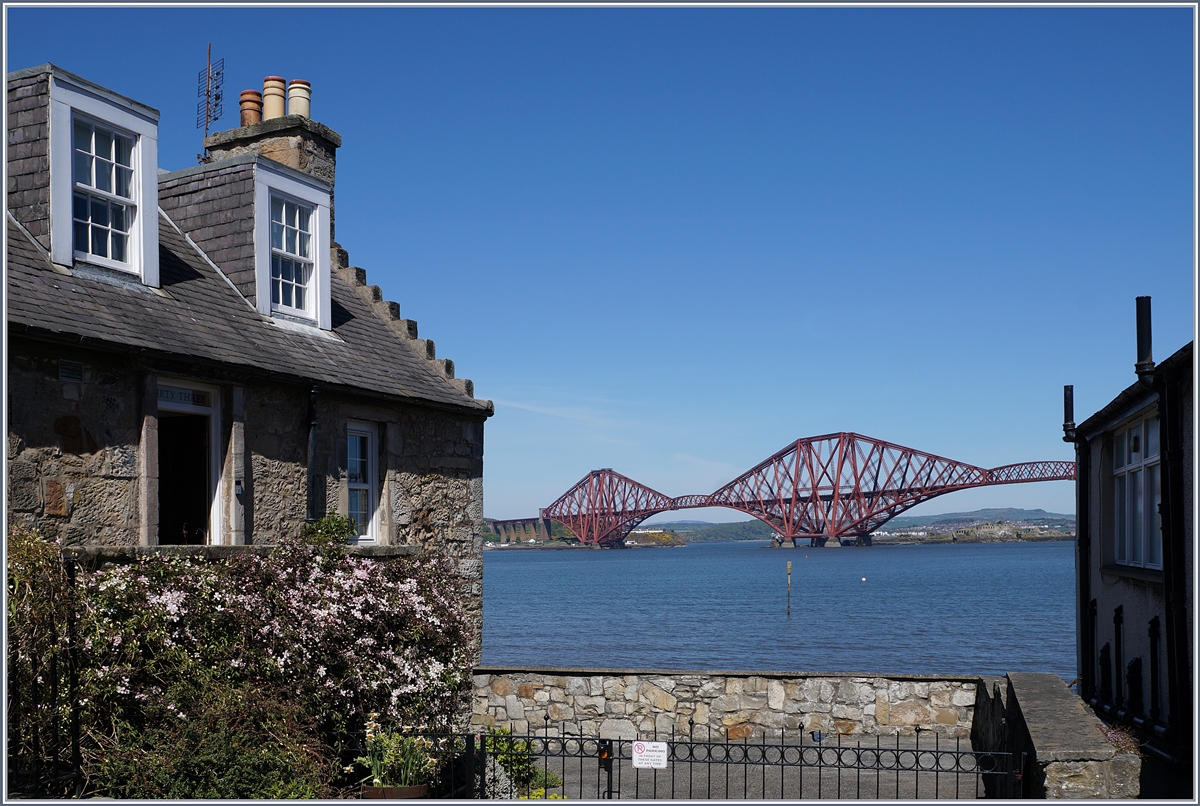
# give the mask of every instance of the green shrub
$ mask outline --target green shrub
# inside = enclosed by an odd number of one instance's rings
[[[328,751],[314,738],[311,722],[295,704],[280,700],[265,688],[249,686],[232,687],[213,681],[198,690],[179,684],[168,692],[174,702],[171,717],[154,720],[141,729],[128,725],[119,725],[113,742],[99,754],[93,781],[99,791],[110,797],[167,799],[190,798],[312,798],[326,795],[330,764]]]

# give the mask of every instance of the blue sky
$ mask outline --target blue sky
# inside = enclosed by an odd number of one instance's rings
[[[215,131],[237,126],[237,95],[271,73],[313,82],[312,116],[342,134],[337,180],[337,239],[378,285],[497,410],[486,426],[485,515],[502,518],[533,516],[593,468],[611,467],[669,495],[710,492],[794,439],[846,429],[986,467],[1074,455],[1061,440],[1062,384],[1074,383],[1078,421],[1134,381],[1134,296],[1153,296],[1155,357],[1162,360],[1194,336],[1193,17],[1188,8],[360,9],[60,9],[7,7],[7,70],[51,62],[161,110],[160,165],[172,170],[194,165],[202,137],[195,127],[196,83],[208,42],[226,63],[226,110]],[[934,499],[913,514],[1007,505],[1073,512],[1073,484],[1058,482],[970,490]],[[746,519],[734,511],[705,510],[659,518]]]

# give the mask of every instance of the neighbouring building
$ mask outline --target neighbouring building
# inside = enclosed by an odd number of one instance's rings
[[[1149,296],[1137,298],[1137,381],[1077,427],[1073,422],[1072,387],[1066,389],[1065,441],[1075,442],[1078,466],[1077,497],[1077,642],[1080,695],[1103,720],[1131,728],[1143,744],[1142,794],[1151,797],[1192,797],[1194,560],[1193,501],[1194,477],[1193,342],[1186,345],[1157,365],[1152,358]]]
[[[49,64],[8,74],[7,288],[8,300],[8,516],[65,545],[146,546],[179,544],[266,545],[331,511],[354,517],[362,546],[418,546],[456,560],[470,610],[481,613],[484,422],[494,411],[427,341],[334,242],[334,168],[340,135],[308,117],[308,84],[293,80],[291,114],[284,114],[281,78],[268,77],[265,116],[257,92],[243,92],[242,127],[208,136],[204,163],[168,173],[157,166],[158,111]]]

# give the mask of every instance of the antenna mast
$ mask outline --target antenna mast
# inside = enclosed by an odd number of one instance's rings
[[[222,87],[224,79],[224,62],[223,58],[213,63],[211,57],[211,42],[208,46],[206,68],[199,73],[198,82],[198,97],[204,99],[198,103],[196,127],[204,129],[204,138],[207,138],[211,124],[219,119],[223,111],[223,96]],[[210,159],[206,148],[198,157],[198,162],[205,163]]]

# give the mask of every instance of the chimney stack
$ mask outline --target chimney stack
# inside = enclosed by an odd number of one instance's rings
[[[212,134],[203,141],[212,161],[253,153],[261,155],[320,180],[331,187],[331,229],[333,222],[333,188],[335,180],[336,150],[342,144],[340,135],[328,127],[311,119],[311,84],[306,80],[294,79],[287,83],[281,76],[266,76],[261,95],[254,89],[241,92],[240,104],[241,112],[240,128]]]
[[[1151,298],[1147,296],[1137,296],[1136,302],[1137,352],[1137,361],[1135,365],[1135,371],[1141,384],[1149,385],[1152,381],[1152,377],[1155,367],[1152,355]]]

